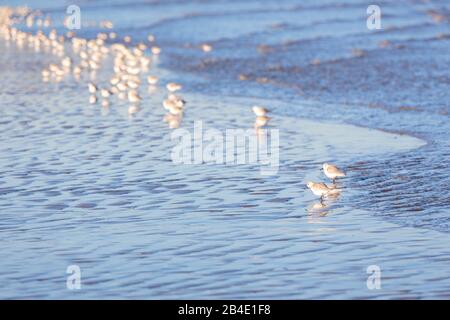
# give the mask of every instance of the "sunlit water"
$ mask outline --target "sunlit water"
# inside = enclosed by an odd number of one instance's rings
[[[105,8],[100,1],[81,6],[84,19],[112,19],[120,35],[131,34],[136,41],[153,32],[164,51],[153,71],[165,81],[182,81],[188,106],[182,127],[192,132],[194,121],[202,120],[205,127],[223,131],[227,128],[250,128],[254,119],[249,106],[262,104],[272,109],[271,129],[280,129],[280,165],[277,175],[261,176],[259,165],[175,165],[171,160],[171,131],[163,121],[163,88],[150,92],[143,88],[144,101],[141,111],[130,118],[126,104],[114,104],[108,109],[89,105],[85,80],[68,79],[61,83],[42,83],[40,72],[46,64],[57,61],[49,54],[21,50],[0,40],[1,89],[0,94],[0,253],[0,298],[449,298],[450,287],[449,211],[449,128],[449,23],[435,23],[427,11],[434,10],[449,18],[446,1],[382,3],[384,30],[377,32],[366,30],[365,1],[329,1],[233,1],[137,3],[119,1]],[[306,180],[325,180],[320,168],[324,161],[339,163],[349,175],[339,183],[343,190],[338,198],[320,203],[305,187]],[[66,267],[76,263],[82,270],[82,290],[66,290]],[[382,289],[368,291],[366,267],[378,264],[382,271]],[[35,7],[46,8],[57,20],[64,13],[65,5],[35,1]],[[205,53],[197,48],[203,41],[212,44],[213,52]],[[94,36],[98,30],[84,28],[81,35]],[[364,57],[355,57],[351,50],[356,48],[364,50]],[[381,49],[379,41],[390,40],[390,46]]]

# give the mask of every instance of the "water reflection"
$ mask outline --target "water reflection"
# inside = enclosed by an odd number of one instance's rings
[[[340,198],[341,194],[340,192],[331,194],[326,197],[322,198],[318,201],[311,203],[307,208],[308,215],[307,217],[308,223],[316,223],[320,222],[320,219],[324,218],[332,213],[336,203],[339,198]]]

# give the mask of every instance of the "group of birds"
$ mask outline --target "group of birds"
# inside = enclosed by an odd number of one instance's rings
[[[311,190],[313,194],[320,197],[321,201],[326,197],[339,194],[342,191],[336,185],[336,179],[346,176],[345,172],[336,166],[332,164],[324,163],[322,169],[325,175],[332,180],[333,184],[330,186],[322,182],[310,182],[312,181],[307,182],[306,186]]]
[[[58,35],[55,29],[51,30],[47,37],[41,29],[34,34],[12,27],[16,22],[25,21],[28,28],[33,26],[37,14],[24,7],[14,9],[3,6],[0,10],[0,36],[7,40],[14,40],[19,47],[27,45],[38,52],[43,48],[61,59],[59,64],[51,64],[42,71],[42,77],[45,82],[52,80],[60,81],[68,74],[72,74],[78,79],[85,73],[89,73],[92,79],[101,68],[106,58],[112,54],[114,72],[107,84],[101,87],[93,82],[88,82],[89,100],[90,104],[97,104],[100,97],[102,107],[109,108],[112,97],[129,102],[128,113],[132,115],[140,110],[141,97],[139,91],[142,82],[141,77],[149,71],[152,59],[144,55],[149,46],[142,42],[134,46],[130,45],[132,39],[128,36],[124,37],[123,43],[115,42],[107,47],[106,42],[117,38],[117,34],[113,32],[108,33],[99,33],[96,38],[90,40],[77,37],[73,32],[69,32],[65,35]],[[182,85],[174,82],[166,84],[167,96],[163,102],[163,107],[167,112],[164,117],[170,128],[178,128],[182,120],[186,101],[176,93],[182,89]],[[330,186],[322,182],[308,182],[307,187],[322,200],[326,197],[340,193],[340,189],[335,184],[337,178],[345,177],[345,173],[335,165],[325,163],[322,170],[328,178],[332,179],[334,185]],[[258,130],[269,124],[268,109],[260,106],[253,106],[252,110],[255,115],[254,129]],[[154,44],[155,38],[152,34],[146,38],[152,45],[150,50],[155,59],[162,50]],[[154,90],[160,79],[154,75],[147,75],[147,82],[150,90]],[[36,25],[50,28],[51,22],[50,18],[37,19]],[[66,38],[71,40],[71,53],[67,54]],[[208,52],[212,50],[212,46],[203,43],[202,50]]]
[[[341,189],[337,188],[336,183],[337,178],[345,177],[346,175],[343,170],[332,164],[324,163],[322,167],[323,172],[328,178],[332,179],[333,185],[330,186],[322,182],[313,182],[309,181],[306,185],[313,193],[315,195],[320,197],[321,201],[326,197],[332,195],[336,195],[340,193]],[[270,119],[267,115],[270,111],[268,109],[260,106],[253,106],[252,110],[256,116],[254,126],[256,130],[265,127],[268,123]]]
[[[42,78],[44,82],[54,81],[59,82],[63,80],[65,76],[71,74],[78,80],[88,73],[90,81],[86,84],[89,92],[89,104],[96,104],[100,101],[101,107],[108,108],[113,98],[129,102],[128,114],[133,115],[139,111],[142,98],[139,91],[143,81],[141,80],[146,73],[149,92],[154,92],[159,81],[157,76],[147,74],[153,61],[161,52],[161,48],[155,45],[155,35],[149,34],[146,40],[152,45],[150,49],[153,59],[145,55],[149,45],[141,42],[132,47],[132,40],[130,36],[125,36],[122,42],[115,40],[117,36],[116,32],[99,33],[96,38],[90,40],[78,37],[71,31],[59,36],[54,28],[47,37],[40,28],[35,35],[30,32],[25,32],[13,27],[14,23],[25,21],[28,28],[33,27],[35,19],[40,14],[27,8],[0,8],[0,35],[7,40],[13,40],[20,47],[27,44],[39,52],[41,47],[60,58],[60,63],[52,63],[42,71]],[[175,94],[183,88],[181,84],[171,82],[165,85],[168,93],[163,102],[163,106],[167,113],[164,117],[170,128],[179,128],[182,119],[186,102],[182,97]],[[112,57],[114,72],[110,78],[102,83],[93,80],[97,78],[97,74],[104,67],[105,61],[108,57]],[[201,49],[207,53],[212,50],[212,46],[204,44]],[[40,23],[35,25],[50,27],[51,21],[48,17],[44,24]],[[66,40],[70,40],[71,46],[66,44]],[[106,44],[112,42],[111,46]]]
[[[321,201],[326,197],[333,195],[337,195],[342,191],[336,185],[336,179],[339,178],[345,177],[346,175],[343,170],[332,164],[324,163],[322,169],[325,175],[332,180],[333,184],[330,186],[322,182],[307,182],[306,186],[311,190],[313,194],[320,197]],[[253,106],[252,110],[256,117],[254,125],[255,129],[258,130],[266,126],[270,119],[267,115],[270,111],[268,109],[260,106]]]
[[[8,41],[13,40],[20,49],[26,45],[38,52],[43,50],[59,58],[61,62],[48,65],[41,73],[44,82],[52,81],[61,82],[66,76],[72,74],[78,81],[87,73],[91,80],[97,78],[97,74],[103,67],[107,58],[112,56],[114,73],[106,84],[100,85],[92,81],[86,84],[90,94],[89,103],[96,104],[101,98],[101,105],[108,108],[112,98],[116,97],[121,100],[127,101],[131,104],[128,109],[128,114],[133,114],[138,111],[142,99],[139,93],[139,88],[141,84],[141,76],[148,71],[152,60],[144,54],[148,46],[143,41],[134,46],[131,45],[131,37],[125,36],[122,43],[115,40],[118,35],[114,32],[100,32],[96,38],[90,40],[78,37],[71,30],[64,35],[58,35],[56,29],[52,29],[47,35],[41,30],[40,26],[51,27],[51,20],[46,18],[44,23],[37,23],[42,20],[37,18],[41,14],[26,8],[15,8],[1,7],[0,12],[0,36]],[[22,31],[12,25],[26,20],[26,27],[31,28],[36,24],[39,28],[36,33]],[[154,57],[160,54],[161,50],[158,46],[154,45],[155,37],[150,34],[147,39],[153,45],[150,49]],[[150,86],[154,86],[158,82],[158,78],[154,76],[148,76],[147,80]],[[114,44],[107,45],[108,40]]]
[[[183,116],[184,108],[186,101],[181,97],[174,93],[182,89],[182,85],[177,83],[172,82],[165,85],[168,92],[167,98],[163,102],[163,107],[167,112],[164,117],[164,121],[168,123],[169,127],[170,128],[174,129],[179,127]]]
[[[113,75],[109,78],[109,83],[100,89],[95,83],[91,82],[87,85],[90,94],[89,103],[96,104],[98,100],[97,93],[99,93],[102,100],[101,105],[106,108],[110,106],[110,99],[116,96],[118,100],[129,102],[128,113],[131,115],[137,113],[140,109],[142,98],[139,93],[139,89],[142,84],[141,76],[148,71],[152,60],[144,55],[148,45],[141,43],[133,48],[130,48],[120,43],[116,43],[107,48],[113,57]],[[83,57],[89,59],[98,52],[98,48],[95,44],[85,50],[83,47],[80,53]],[[148,76],[147,78],[150,85],[152,86],[158,82],[158,78],[154,76]],[[97,41],[102,39],[97,36]],[[103,45],[102,40],[99,45]]]

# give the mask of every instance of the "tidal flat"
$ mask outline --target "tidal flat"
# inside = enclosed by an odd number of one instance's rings
[[[113,101],[109,107],[89,103],[88,82],[109,78],[111,70],[102,70],[94,80],[87,75],[43,83],[41,70],[60,60],[44,51],[37,52],[0,39],[0,248],[0,298],[7,299],[388,299],[448,299],[450,290],[450,230],[449,119],[450,11],[446,1],[385,3],[382,7],[383,29],[376,32],[366,29],[366,2],[362,1],[247,1],[192,1],[147,3],[135,1],[90,2],[80,7],[85,21],[111,20],[118,35],[131,36],[133,43],[145,42],[151,32],[162,52],[153,59],[149,72],[160,79],[153,88],[144,84],[139,90],[142,101],[138,110],[130,115],[128,102]],[[252,129],[255,117],[250,108],[258,104],[271,110],[268,128],[279,131],[279,166],[275,175],[262,176],[259,164],[174,164],[170,154],[177,142],[170,138],[173,131],[164,121],[165,84],[174,81],[184,85],[179,94],[187,101],[180,128],[193,132],[196,121],[221,133],[228,129]],[[337,182],[342,190],[338,197],[321,202],[304,186],[308,180],[329,182],[320,169],[324,162],[337,163],[348,175]],[[58,2],[28,1],[29,5],[50,15],[56,25],[63,20],[66,7]],[[81,269],[81,290],[68,290],[66,269],[73,264]],[[369,290],[367,267],[375,265],[381,269],[381,289]],[[93,38],[103,29],[90,25],[77,31],[79,37]],[[7,5],[20,5],[23,1],[10,1]],[[206,42],[211,50],[201,50]]]

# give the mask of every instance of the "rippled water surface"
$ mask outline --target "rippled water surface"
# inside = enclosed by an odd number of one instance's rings
[[[35,53],[0,40],[0,254],[0,298],[313,298],[324,299],[341,298],[398,299],[450,297],[450,225],[449,124],[450,8],[447,1],[381,1],[383,30],[375,32],[366,29],[366,1],[248,1],[164,1],[160,2],[98,1],[80,3],[85,21],[111,19],[120,35],[130,34],[137,43],[153,32],[163,52],[151,71],[161,77],[161,82],[178,81],[184,84],[183,96],[188,102],[182,127],[192,132],[195,121],[202,120],[204,126],[224,132],[227,128],[250,128],[254,119],[249,106],[260,104],[271,108],[271,128],[280,131],[280,163],[277,175],[261,176],[260,165],[175,165],[171,160],[171,131],[163,121],[164,87],[151,91],[140,88],[144,100],[140,112],[129,117],[126,104],[112,104],[110,108],[88,105],[87,79],[75,80],[69,77],[60,83],[42,83],[40,71],[57,58],[43,52]],[[342,194],[321,204],[305,187],[306,180],[325,180],[320,170],[322,162],[335,162],[347,170],[347,177],[339,182]],[[26,2],[62,21],[67,2],[30,1]],[[75,264],[82,268],[82,290],[66,290],[66,267]],[[382,289],[368,291],[366,267],[378,264],[382,273]],[[100,30],[85,27],[80,30],[81,36],[93,36]],[[198,46],[206,42],[213,46],[213,52],[203,53]],[[23,1],[8,1],[12,6]]]

